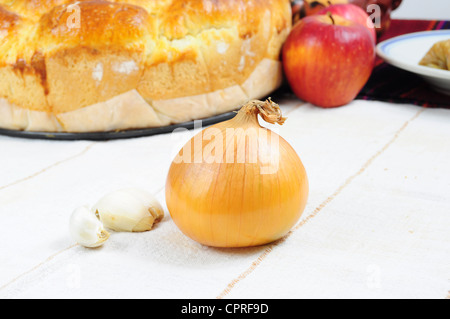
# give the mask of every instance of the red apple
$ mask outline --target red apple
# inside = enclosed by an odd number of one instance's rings
[[[303,17],[316,14],[325,7],[336,4],[351,3],[360,7],[364,10],[369,9],[369,6],[376,5],[380,8],[381,20],[380,25],[376,27],[377,36],[380,37],[389,27],[391,23],[391,13],[399,7],[403,0],[291,0],[295,7],[294,22],[297,22],[299,18],[303,18]],[[374,13],[372,8],[370,13]]]
[[[362,8],[352,4],[335,4],[337,5],[332,5],[328,7],[324,8],[317,13],[320,14],[325,14],[330,13],[334,16],[337,15],[344,18],[361,24],[367,27],[372,34],[374,40],[376,43],[377,39],[376,32],[374,24],[369,16]]]
[[[319,11],[328,6],[336,4],[344,4],[349,3],[349,0],[303,0],[302,3],[303,7],[303,11],[306,16],[317,14]]]
[[[365,26],[337,16],[327,15],[313,15],[302,19],[295,25],[287,39],[283,48],[283,65],[286,77],[294,93],[301,99],[322,107],[335,107],[347,104],[353,100],[367,82],[374,67],[375,55],[375,45],[372,34]]]

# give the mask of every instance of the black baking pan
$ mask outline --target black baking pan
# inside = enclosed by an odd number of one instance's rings
[[[0,129],[0,135],[30,139],[50,140],[71,141],[78,141],[82,140],[93,141],[103,141],[123,139],[145,137],[154,135],[170,133],[179,128],[194,129],[194,121],[160,127],[144,129],[105,132],[77,133],[61,133],[39,132],[20,131],[14,130]],[[229,112],[204,119],[200,119],[203,128],[204,127],[211,125],[234,118],[239,108],[235,111]],[[294,97],[293,93],[288,88],[286,84],[284,84],[271,95],[274,101],[281,102],[286,99]]]
[[[14,130],[0,129],[0,135],[31,139],[51,140],[72,141],[82,140],[95,141],[102,141],[124,139],[150,136],[160,134],[170,133],[179,128],[194,129],[194,121],[182,123],[168,126],[144,129],[128,130],[121,131],[103,132],[81,133],[61,133],[39,132],[20,131]],[[236,112],[230,112],[200,120],[203,127],[207,126],[231,119],[236,115]]]

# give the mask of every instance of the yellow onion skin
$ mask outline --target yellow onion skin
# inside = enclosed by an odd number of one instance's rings
[[[309,191],[308,179],[304,166],[294,149],[282,138],[275,133],[260,126],[258,122],[258,111],[251,108],[243,108],[234,119],[217,124],[204,130],[191,140],[180,150],[179,157],[183,156],[183,150],[190,149],[191,154],[187,154],[193,162],[196,157],[198,163],[174,160],[168,174],[166,186],[166,204],[174,222],[183,233],[192,239],[204,245],[218,247],[246,247],[266,244],[282,238],[297,223],[305,208]],[[217,138],[223,138],[223,155],[222,160],[211,161],[207,156],[198,156],[211,142],[211,129],[223,133]],[[267,164],[267,156],[264,161],[261,154],[276,157],[274,173],[262,173],[261,167]],[[245,149],[246,162],[230,161],[226,157],[230,151],[230,147],[234,148],[234,154]],[[227,128],[242,128],[231,136],[226,134]],[[257,139],[256,161],[250,160],[255,153],[254,139]],[[278,138],[277,147],[271,148],[273,141],[272,137]],[[193,147],[199,139],[202,147]],[[247,128],[254,128],[249,134]]]

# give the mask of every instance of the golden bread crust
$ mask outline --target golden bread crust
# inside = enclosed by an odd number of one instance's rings
[[[6,38],[9,34],[10,32],[18,22],[20,19],[19,15],[16,14],[7,10],[4,7],[0,6],[0,39],[2,40]]]
[[[123,3],[114,3],[100,0],[96,0],[72,4],[66,4],[58,6],[42,16],[39,22],[38,37],[41,45],[47,54],[51,54],[58,50],[82,46],[86,46],[95,49],[109,48],[110,47],[118,49],[131,49],[138,46],[142,48],[146,45],[146,41],[150,33],[156,34],[152,20],[147,11],[140,7]],[[78,9],[80,14],[79,19],[75,16]]]
[[[289,0],[112,0],[87,0],[74,2],[70,0],[0,0],[0,98],[14,106],[31,111],[48,113],[55,117],[105,102],[132,91],[139,95],[151,109],[158,105],[165,105],[164,101],[207,95],[218,91],[231,92],[229,88],[243,85],[264,60],[278,61],[281,47],[291,28],[291,12]],[[170,115],[163,115],[165,110],[151,110],[165,119],[159,125],[166,125],[188,119],[194,119],[217,114],[218,110],[213,104],[205,108],[189,110],[190,106],[180,105],[180,114],[190,114],[178,118],[171,107]],[[237,108],[236,101],[224,98],[230,104],[219,108],[222,113]],[[279,77],[269,83],[279,85],[281,76],[277,71],[272,75]],[[79,117],[80,121],[95,121],[95,119]],[[246,96],[249,100],[256,96]],[[127,115],[122,107],[121,112]]]

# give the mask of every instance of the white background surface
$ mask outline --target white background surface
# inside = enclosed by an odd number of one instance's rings
[[[267,246],[244,249],[218,249],[202,246],[185,237],[174,225],[167,211],[164,220],[152,231],[141,234],[115,233],[102,249],[89,250],[76,245],[67,233],[70,213],[80,205],[93,204],[107,192],[126,187],[140,187],[152,192],[164,203],[164,183],[174,150],[172,145],[179,145],[190,138],[194,132],[110,142],[63,142],[37,141],[0,137],[0,298],[115,298],[369,298],[447,298],[450,290],[450,110],[426,109],[415,106],[363,101],[356,101],[347,106],[330,110],[324,110],[293,99],[279,101],[288,120],[278,131],[296,150],[304,162],[310,181],[310,198],[302,218],[284,240]]]
[[[392,17],[398,19],[425,19],[450,20],[450,0],[430,0],[426,1],[422,0],[403,0],[403,2],[397,10],[393,12]]]
[[[182,133],[175,136],[166,135],[122,141],[98,142],[43,142],[0,137],[0,146],[5,155],[1,157],[0,218],[2,229],[0,233],[0,298],[94,298],[126,297],[143,298],[336,298],[445,298],[449,289],[450,267],[450,167],[447,162],[450,157],[450,111],[376,102],[356,101],[346,107],[330,110],[323,110],[295,100],[281,102],[289,121],[278,131],[295,149],[302,159],[309,175],[311,191],[307,207],[299,223],[284,241],[261,247],[242,249],[219,249],[204,247],[183,236],[172,222],[169,215],[152,231],[142,234],[113,233],[111,238],[102,249],[89,250],[76,245],[68,235],[68,221],[71,213],[77,206],[94,203],[107,192],[125,187],[140,187],[152,192],[164,203],[164,185],[173,150],[167,145],[189,140],[191,133]]]

